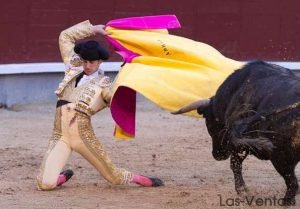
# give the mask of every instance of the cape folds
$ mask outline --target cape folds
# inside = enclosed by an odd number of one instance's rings
[[[177,28],[181,26],[175,15],[162,15],[160,16],[153,16],[126,18],[111,21],[107,23],[106,31],[111,34],[106,37],[110,44],[114,47],[115,51],[121,55],[126,63],[120,71],[113,85],[113,95],[111,103],[111,114],[117,125],[115,133],[116,138],[123,138],[134,137],[135,133],[135,122],[136,92],[140,93],[148,99],[167,111],[174,111],[184,106],[197,100],[213,96],[220,85],[235,69],[239,69],[244,63],[227,58],[212,47],[204,43],[194,41],[186,38],[168,34],[168,29]],[[198,116],[197,112],[188,113],[193,116]]]

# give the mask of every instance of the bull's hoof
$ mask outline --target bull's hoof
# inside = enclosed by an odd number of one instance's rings
[[[247,196],[249,192],[249,190],[246,186],[242,186],[237,188],[236,187],[236,191],[238,195],[243,196]]]
[[[283,206],[294,206],[296,203],[295,198],[283,198]]]

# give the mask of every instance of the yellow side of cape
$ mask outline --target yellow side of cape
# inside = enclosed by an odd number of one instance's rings
[[[133,59],[131,63],[128,63],[123,67],[114,83],[113,92],[115,92],[119,86],[125,86],[131,88],[140,93],[163,109],[170,111],[175,111],[183,106],[200,99],[209,98],[214,95],[216,91],[223,81],[235,70],[240,68],[244,63],[227,58],[214,48],[204,43],[198,42],[185,38],[168,34],[166,30],[122,30],[109,27],[107,30],[112,35],[108,35],[116,40],[123,46],[129,50],[142,55]],[[195,112],[189,115],[199,116]]]

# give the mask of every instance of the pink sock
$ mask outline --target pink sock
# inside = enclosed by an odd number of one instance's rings
[[[132,182],[140,185],[146,187],[150,187],[152,186],[152,182],[148,177],[140,175],[135,175],[134,173],[133,177]]]
[[[63,175],[59,175],[57,182],[57,186],[59,186],[66,182],[66,177]]]

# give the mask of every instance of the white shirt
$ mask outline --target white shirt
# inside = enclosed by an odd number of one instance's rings
[[[85,75],[85,73],[78,83],[77,86],[78,87],[91,80],[96,78],[99,74],[99,70],[97,70],[97,71],[90,75]]]

